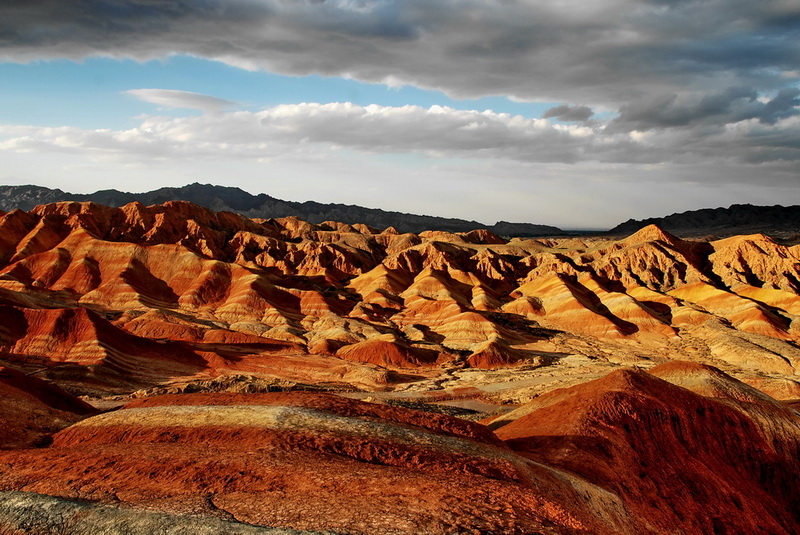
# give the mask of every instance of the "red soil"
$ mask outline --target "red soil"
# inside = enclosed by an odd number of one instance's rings
[[[407,368],[434,364],[439,355],[434,351],[416,348],[393,342],[380,340],[367,340],[355,344],[344,346],[336,351],[336,356],[348,360],[393,368]]]

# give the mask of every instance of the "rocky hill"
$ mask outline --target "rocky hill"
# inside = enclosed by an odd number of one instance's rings
[[[88,417],[55,433],[49,447],[0,450],[0,531],[29,534],[123,532],[128,533],[332,533],[336,534],[407,533],[605,534],[742,533],[796,534],[800,519],[800,414],[712,367],[676,362],[646,372],[623,368],[596,380],[541,396],[508,414],[485,422],[490,427],[449,417],[327,395],[305,393],[165,395],[132,402],[115,411]]]
[[[702,236],[713,235],[719,237],[727,237],[739,234],[763,233],[777,237],[788,238],[800,234],[800,206],[756,206],[748,204],[736,204],[726,208],[705,209],[676,213],[665,217],[640,220],[629,220],[611,229],[607,234],[614,235],[626,235],[653,224],[682,236]]]
[[[159,204],[170,201],[188,201],[218,211],[228,211],[255,218],[297,217],[311,223],[319,223],[331,220],[352,224],[360,223],[381,229],[391,227],[401,232],[421,232],[427,230],[437,230],[453,232],[466,232],[484,227],[497,234],[509,236],[547,236],[566,235],[564,231],[556,227],[538,224],[499,222],[489,227],[475,221],[403,213],[343,204],[325,204],[312,201],[300,202],[284,201],[264,194],[252,195],[238,188],[194,183],[180,188],[165,188],[143,193],[130,193],[113,190],[104,190],[88,194],[77,194],[36,186],[0,186],[0,210],[9,211],[15,209],[30,210],[36,205],[62,201],[74,201],[93,202],[109,206],[119,207],[132,202],[139,202],[146,205]]]

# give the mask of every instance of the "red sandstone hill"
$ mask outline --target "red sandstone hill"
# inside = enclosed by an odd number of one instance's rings
[[[179,380],[206,379],[235,372],[374,390],[389,387],[403,377],[387,369],[412,369],[430,375],[443,368],[495,368],[539,364],[554,355],[576,354],[617,362],[695,358],[758,381],[765,372],[773,383],[788,378],[790,393],[800,361],[800,249],[780,245],[764,236],[743,236],[707,243],[681,240],[652,225],[621,241],[565,239],[506,241],[488,232],[399,234],[396,230],[329,222],[314,225],[294,218],[255,220],[178,201],[148,207],[135,202],[116,209],[91,203],[64,202],[38,206],[29,212],[11,211],[0,218],[0,358],[82,394],[122,393]]]
[[[797,533],[800,528],[800,456],[800,415],[762,394],[743,405],[728,401],[750,397],[752,389],[713,368],[681,363],[684,369],[662,368],[649,373],[625,370],[614,372],[603,378],[568,389],[552,391],[489,424],[514,450],[537,462],[569,471],[618,495],[629,512],[648,526],[641,532],[728,533]],[[701,387],[715,379],[727,384],[725,395],[719,397],[719,391]],[[696,381],[698,374],[707,381]],[[674,385],[684,383],[689,389]]]
[[[361,402],[330,395],[304,393],[172,395],[131,402],[119,410],[87,418],[55,434],[50,447],[0,451],[0,532],[53,533],[48,526],[69,527],[71,533],[90,533],[93,528],[139,516],[138,533],[203,523],[225,533],[256,533],[269,527],[341,534],[409,533],[609,534],[738,533],[796,534],[800,529],[800,414],[711,367],[681,362],[654,369],[652,374],[632,369],[619,370],[595,381],[551,392],[489,423],[489,427],[450,417]]]

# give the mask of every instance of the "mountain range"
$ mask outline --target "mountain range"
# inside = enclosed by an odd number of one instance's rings
[[[293,216],[313,224],[334,221],[351,224],[362,223],[378,229],[392,227],[402,233],[417,233],[429,230],[464,232],[484,228],[499,236],[516,237],[539,237],[587,234],[579,231],[565,231],[554,226],[529,223],[498,222],[492,225],[485,225],[476,221],[388,211],[352,205],[321,203],[313,201],[299,202],[281,200],[265,194],[252,195],[240,188],[194,183],[181,187],[167,187],[143,193],[129,193],[113,189],[84,194],[76,194],[34,185],[0,186],[0,210],[9,211],[14,209],[29,210],[37,205],[63,201],[86,201],[117,207],[136,201],[146,205],[159,204],[170,201],[188,201],[213,210],[234,212],[253,218],[276,218]],[[778,238],[791,239],[800,235],[800,206],[758,206],[747,204],[736,204],[729,207],[709,208],[638,220],[630,219],[609,230],[607,234],[617,236],[629,235],[646,226],[654,224],[681,237],[726,237],[739,234],[762,233]]]
[[[438,230],[452,232],[466,232],[484,227],[496,234],[510,236],[551,236],[568,234],[557,227],[537,224],[501,222],[488,226],[475,221],[404,213],[342,204],[325,204],[312,201],[298,202],[280,200],[265,194],[253,195],[239,188],[194,183],[181,187],[167,187],[144,193],[131,193],[110,189],[87,194],[78,194],[37,186],[0,186],[0,210],[9,211],[16,208],[27,211],[37,205],[63,201],[87,201],[114,207],[118,207],[136,201],[146,205],[159,204],[170,201],[188,201],[218,211],[227,211],[241,214],[251,218],[276,218],[293,216],[312,223],[335,221],[351,224],[359,223],[380,229],[392,227],[402,233],[409,232],[417,233],[427,230]]]
[[[639,220],[630,219],[607,232],[613,235],[627,235],[647,226],[653,224],[683,237],[702,237],[710,234],[720,238],[740,234],[762,233],[781,238],[789,238],[800,233],[800,205],[788,206],[757,206],[749,204],[734,204],[727,208],[712,208],[676,213],[664,217]]]

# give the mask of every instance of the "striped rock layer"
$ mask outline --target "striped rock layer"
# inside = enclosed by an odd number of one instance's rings
[[[488,368],[546,363],[555,356],[573,354],[625,362],[687,359],[718,365],[743,377],[767,374],[791,381],[778,388],[792,391],[800,364],[800,246],[786,247],[761,234],[707,242],[681,240],[651,225],[624,239],[504,239],[482,230],[467,233],[425,232],[415,235],[331,222],[315,225],[293,218],[255,220],[229,213],[217,213],[182,201],[150,206],[132,203],[117,209],[89,203],[64,202],[39,206],[28,213],[16,210],[0,216],[0,358],[76,391],[90,393],[128,392],[178,379],[202,379],[230,373],[243,373],[374,390],[405,380],[409,367],[429,376],[441,368]]]
[[[483,425],[446,416],[362,402],[331,395],[303,393],[169,395],[134,401],[115,411],[88,417],[54,434],[49,447],[0,450],[0,533],[98,533],[107,528],[133,533],[335,533],[339,534],[410,533],[606,534],[743,533],[797,534],[800,523],[800,414],[785,405],[712,367],[677,361],[644,372],[628,368],[587,383],[545,394]]]

